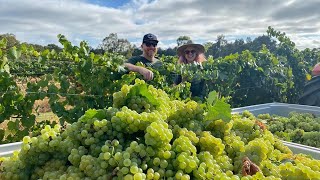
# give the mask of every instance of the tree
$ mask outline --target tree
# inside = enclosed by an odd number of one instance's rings
[[[54,44],[47,44],[49,45],[45,46],[45,49],[54,50],[57,52],[61,52],[62,50],[62,48]]]
[[[217,43],[217,48],[220,48],[226,45],[227,44],[227,40],[226,40],[224,35],[219,35],[217,38],[216,42],[217,41],[216,45]]]
[[[206,42],[205,44],[204,42],[205,54],[207,56],[212,55],[212,56],[216,53],[212,50],[215,49],[212,47],[216,45],[216,44],[212,42]]]
[[[8,49],[14,46],[16,46],[20,44],[21,43],[17,40],[15,35],[10,33],[10,34],[8,33],[6,34],[1,34],[0,36],[0,40],[4,38],[6,38],[7,42],[7,47]]]
[[[133,45],[132,56],[138,56],[142,54],[142,52],[141,48],[136,46],[137,45]]]
[[[203,45],[205,49],[205,51],[209,51],[208,50],[211,46],[212,48],[213,42],[207,42]]]
[[[250,46],[249,45],[249,50],[254,51],[259,51],[262,47],[263,44],[267,46],[266,47],[272,52],[275,52],[276,50],[276,41],[272,39],[271,38],[271,37],[265,35],[261,35],[263,36],[260,36],[256,38],[249,44]]]
[[[168,56],[176,56],[177,54],[176,50],[178,49],[176,48],[172,48],[168,47],[170,48],[164,49],[159,48],[158,51],[159,56],[163,55]]]
[[[225,40],[225,36],[224,35],[221,35],[217,36],[217,38],[216,43],[213,43],[210,47],[209,44],[207,45],[208,47],[206,55],[211,55],[215,58],[224,56],[222,54],[224,48],[227,44],[227,40]]]
[[[25,45],[30,46],[34,48],[34,50],[38,51],[39,52],[46,50],[45,49],[45,47],[41,45],[35,44],[25,43],[21,43],[23,44],[27,44]]]
[[[252,43],[252,39],[249,37],[246,38],[246,43]]]
[[[101,48],[94,48],[90,46],[89,49],[91,50],[89,51],[95,54],[99,54],[102,55],[106,52]]]
[[[115,53],[119,53],[126,56],[131,56],[133,48],[130,43],[127,39],[118,39],[117,33],[110,33],[107,37],[103,39],[102,44],[99,45],[98,48],[102,49],[107,52]]]
[[[186,44],[193,43],[193,42],[189,36],[180,36],[177,40],[177,45],[180,46]]]
[[[169,46],[168,50],[167,48],[165,52],[167,53],[164,55],[171,56],[176,56],[177,54],[177,48],[170,48]]]

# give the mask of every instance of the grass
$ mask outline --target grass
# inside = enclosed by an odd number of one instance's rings
[[[47,112],[43,113],[40,113],[36,118],[36,122],[40,122],[46,120],[50,120],[51,122],[54,121],[59,122],[59,118],[52,112]]]
[[[43,113],[39,113],[36,117],[36,122],[39,122],[47,120],[52,121],[50,122],[57,121],[55,122],[59,123],[59,118],[52,112],[45,112]],[[11,119],[10,117],[10,120],[5,120],[4,122],[0,123],[0,129],[5,129],[7,128],[7,124]]]

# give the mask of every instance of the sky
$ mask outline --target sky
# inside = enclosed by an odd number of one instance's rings
[[[224,35],[228,42],[249,37],[254,38],[266,34],[268,26],[285,33],[296,45],[299,49],[310,48],[320,48],[320,0],[0,0],[0,34],[13,33],[19,41],[42,45],[53,44],[59,45],[57,34],[63,34],[76,46],[83,40],[87,41],[91,47],[95,48],[111,33],[117,33],[119,39],[127,39],[133,44],[140,46],[144,33],[154,33],[160,41],[158,46],[162,48],[175,47],[178,36],[189,36],[195,43],[216,42],[217,36]]]

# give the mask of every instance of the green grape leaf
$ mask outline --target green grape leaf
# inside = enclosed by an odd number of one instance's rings
[[[41,52],[41,56],[46,57],[47,57],[50,52],[51,51],[47,49]]]
[[[32,56],[39,57],[40,55],[40,53],[38,51],[34,50],[33,50],[32,54],[34,55]]]
[[[273,65],[278,65],[279,64],[279,60],[275,57],[274,56],[271,58]]]
[[[28,128],[32,127],[35,123],[35,115],[30,115],[29,117],[25,117],[21,119],[21,122],[23,126]]]
[[[29,135],[29,131],[28,128],[25,129],[16,133],[14,137],[15,139],[19,140],[23,139],[24,136],[28,136]]]
[[[122,75],[121,80],[121,85],[124,84],[131,84],[134,80],[135,78],[136,80],[136,74],[134,73],[128,73],[130,74],[126,74]]]
[[[90,53],[90,57],[93,61],[94,59],[94,63],[95,61],[96,63],[95,58],[97,55],[96,55],[92,52]]]
[[[6,48],[7,44],[7,40],[8,39],[5,38],[1,39],[0,44],[0,48]]]
[[[259,67],[256,69],[261,72],[264,72],[263,68]]]
[[[27,53],[28,52],[28,48],[26,44],[22,44],[19,48],[22,52]]]
[[[88,54],[88,52],[85,46],[81,46],[80,49],[84,54],[86,57]]]
[[[51,74],[47,74],[45,77],[46,81],[51,81],[53,78]]]
[[[12,47],[11,49],[10,47],[8,54],[9,58],[14,60],[18,59],[18,55],[17,48],[16,47]]]
[[[49,83],[48,80],[45,80],[44,79],[40,80],[37,84],[39,86],[43,88],[44,87],[48,86]]]
[[[211,91],[208,96],[207,103],[209,105],[213,105],[213,103],[217,100],[218,96],[217,92],[215,91]]]
[[[148,100],[150,104],[157,106],[159,105],[159,103],[148,90],[148,88],[146,84],[138,84],[140,85],[136,85],[130,89],[130,92],[128,94],[126,99],[130,99],[131,97],[140,95],[140,96],[144,97]]]
[[[60,82],[61,89],[66,90],[69,88],[70,84],[66,78],[64,77],[62,78],[61,76],[61,80],[60,78],[61,81]]]
[[[0,64],[0,69],[4,69],[5,65],[7,65],[8,59],[4,56],[1,61],[0,60],[1,64]],[[2,62],[1,61],[2,61]]]
[[[9,130],[12,131],[16,132],[14,131],[19,130],[19,121],[9,121],[7,125]]]
[[[10,73],[10,69],[8,64],[4,65],[3,69],[5,70],[3,71]]]
[[[51,93],[55,93],[59,91],[59,89],[54,85],[52,84],[48,86],[48,92]]]
[[[100,120],[101,120],[107,117],[107,115],[106,110],[102,109],[97,110],[95,109],[88,109],[85,113],[84,115],[79,118],[79,121],[83,122],[87,122],[89,119],[96,118]]]
[[[221,119],[226,122],[229,122],[231,119],[231,108],[229,104],[218,98],[218,94],[214,91],[213,91],[209,93],[207,101],[207,107],[208,111],[205,118],[207,120],[216,120]]]

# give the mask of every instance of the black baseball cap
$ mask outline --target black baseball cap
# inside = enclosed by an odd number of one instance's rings
[[[143,42],[149,42],[156,41],[154,42],[158,43],[157,37],[153,34],[149,33],[147,34],[145,34],[143,38]]]

